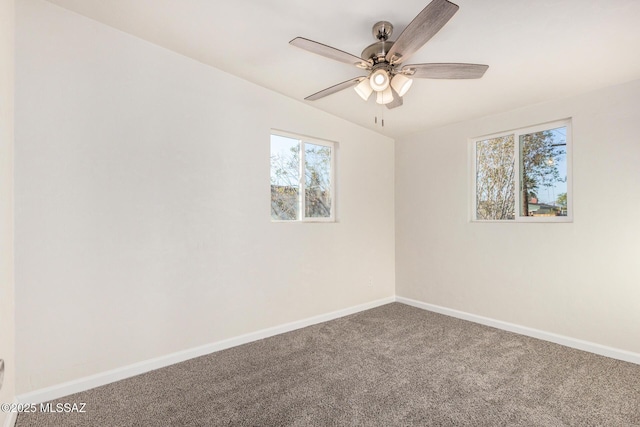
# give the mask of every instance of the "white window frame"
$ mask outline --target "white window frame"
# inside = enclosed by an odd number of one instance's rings
[[[271,129],[270,136],[273,135],[299,140],[301,144],[300,151],[300,159],[299,170],[301,179],[299,189],[300,195],[298,210],[299,208],[300,218],[293,220],[280,220],[271,218],[271,222],[278,223],[302,223],[325,222],[336,222],[336,183],[335,178],[336,174],[335,170],[336,158],[338,143],[336,142],[294,133],[275,129]],[[305,184],[306,176],[304,168],[305,162],[305,154],[304,145],[307,143],[324,146],[331,148],[331,161],[330,165],[331,169],[330,173],[331,209],[329,217],[305,217],[305,205],[306,197]]]
[[[491,134],[469,139],[470,150],[471,180],[471,198],[470,215],[471,222],[486,223],[562,223],[573,222],[572,157],[572,127],[571,118],[567,118],[523,128]],[[566,126],[566,142],[567,184],[567,216],[546,217],[520,216],[521,197],[520,166],[520,136],[547,130],[555,129]],[[487,220],[477,219],[476,209],[477,197],[476,179],[477,175],[477,142],[502,137],[513,135],[514,142],[515,176],[515,218],[511,220]]]

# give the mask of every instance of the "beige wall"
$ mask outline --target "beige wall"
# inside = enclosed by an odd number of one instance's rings
[[[583,95],[432,130],[396,141],[396,295],[469,313],[619,349],[640,353],[640,208],[640,80]],[[468,138],[561,119],[573,117],[573,168],[574,222],[550,224],[470,223],[470,174]]]
[[[14,385],[15,381],[14,332],[15,328],[14,313],[13,256],[13,149],[14,127],[13,123],[14,77],[14,0],[0,0],[0,359],[4,359],[5,363],[4,381],[0,393],[0,403],[10,403],[14,401],[15,391]],[[0,425],[3,425],[8,414],[0,412]]]
[[[39,0],[25,0],[18,3],[17,26],[16,137],[16,318],[18,367],[18,392],[22,393],[273,326],[392,296],[394,292],[393,140],[207,66]],[[337,141],[337,223],[290,224],[270,223],[269,136],[271,127]]]

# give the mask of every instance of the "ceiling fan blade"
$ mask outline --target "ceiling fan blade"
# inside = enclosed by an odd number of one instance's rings
[[[393,95],[393,99],[394,100],[389,103],[385,105],[388,109],[392,109],[403,105],[403,100],[401,96],[391,87],[391,88]]]
[[[305,98],[305,100],[313,101],[324,97],[340,91],[355,85],[359,83],[367,77],[358,77],[353,79],[340,83],[325,89],[311,95]]]
[[[324,44],[300,37],[296,37],[288,43],[292,45],[306,50],[313,53],[341,62],[356,66],[360,68],[367,69],[371,69],[371,64],[361,58],[351,54]]]
[[[444,79],[474,79],[481,78],[489,67],[489,65],[460,63],[429,63],[425,64],[413,64],[404,66],[401,71],[410,77],[417,78]]]
[[[404,61],[412,55],[438,32],[451,18],[458,10],[459,6],[446,0],[434,0],[419,13],[400,35],[388,52],[385,59],[392,64],[396,64]]]

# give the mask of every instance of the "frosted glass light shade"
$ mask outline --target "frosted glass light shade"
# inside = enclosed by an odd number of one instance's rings
[[[367,101],[373,91],[368,79],[364,78],[358,85],[356,85],[354,89],[363,100]]]
[[[390,78],[388,72],[383,69],[378,69],[372,73],[369,79],[369,82],[372,89],[377,92],[386,90],[389,86],[390,82]]]
[[[387,87],[385,90],[377,92],[376,102],[383,105],[392,102],[394,98],[392,92],[391,87]]]
[[[407,92],[411,86],[413,82],[413,80],[401,74],[396,74],[391,81],[391,85],[400,97],[404,96]]]

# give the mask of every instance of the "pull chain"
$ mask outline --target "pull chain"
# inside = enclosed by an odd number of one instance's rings
[[[381,117],[381,126],[384,127],[384,109],[382,105],[381,104],[378,108],[380,117]],[[374,123],[377,124],[378,124],[378,115],[377,113],[375,117],[374,115]]]

